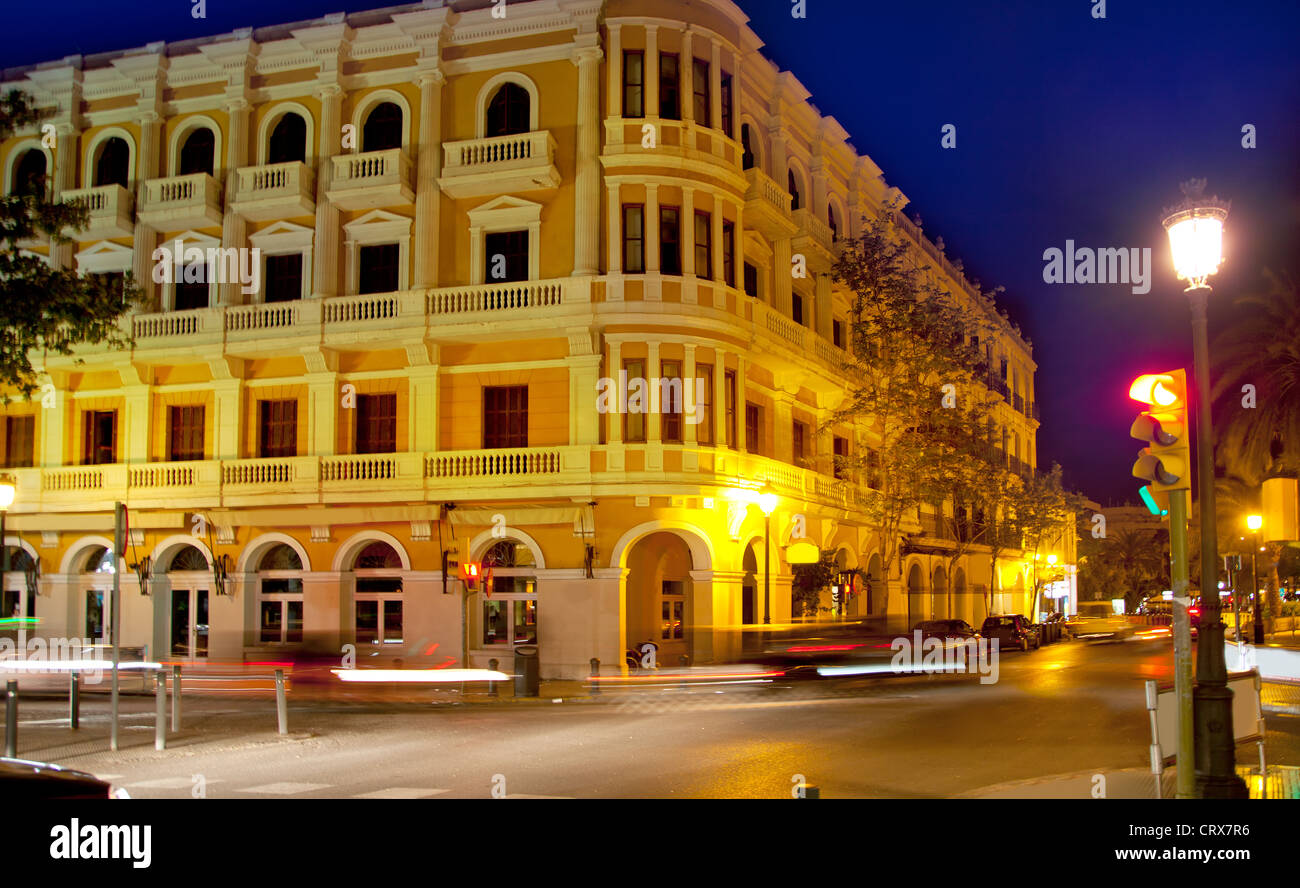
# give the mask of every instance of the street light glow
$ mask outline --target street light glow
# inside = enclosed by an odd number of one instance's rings
[[[1256,532],[1262,528],[1262,515],[1248,515],[1246,521],[1248,528]]]
[[[1178,278],[1187,281],[1191,288],[1205,287],[1209,276],[1216,273],[1223,259],[1222,252],[1223,226],[1229,211],[1229,204],[1212,197],[1207,199],[1202,193],[1206,182],[1202,179],[1184,183],[1185,200],[1180,205],[1168,211],[1163,221],[1169,237],[1174,268]]]
[[[7,479],[0,479],[0,511],[7,510],[12,504],[14,500],[16,488],[13,482]]]
[[[763,492],[758,497],[758,506],[765,516],[770,516],[777,506],[778,498],[776,494],[768,492]]]

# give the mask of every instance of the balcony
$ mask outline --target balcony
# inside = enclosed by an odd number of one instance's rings
[[[117,184],[73,190],[63,192],[64,203],[81,203],[86,207],[89,215],[88,226],[78,237],[85,240],[130,237],[134,230],[134,194],[121,186]]]
[[[521,134],[444,143],[444,162],[439,184],[443,192],[456,199],[500,194],[550,190],[558,187],[561,178],[555,163],[555,140],[548,131],[535,131]]]
[[[827,273],[834,261],[834,242],[829,224],[819,218],[809,208],[802,208],[793,212],[792,219],[797,227],[797,231],[792,241],[792,250],[807,257],[810,268],[818,272]]]
[[[331,159],[333,175],[327,195],[332,203],[344,210],[361,210],[412,203],[414,198],[411,180],[411,161],[401,149],[386,150],[336,156]]]
[[[221,226],[222,220],[221,188],[216,179],[204,172],[149,180],[145,183],[144,201],[138,212],[138,220],[160,232]]]
[[[798,229],[792,218],[790,194],[774,180],[756,167],[744,171],[748,184],[745,196],[744,227],[758,230],[771,241],[793,237]]]
[[[268,221],[290,217],[310,215],[315,213],[314,189],[315,179],[313,170],[301,161],[276,164],[245,167],[236,170],[236,181],[232,209],[246,219],[258,221]]]

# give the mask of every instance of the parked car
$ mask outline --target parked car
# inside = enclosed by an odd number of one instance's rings
[[[124,790],[115,790],[109,783],[95,777],[91,774],[50,764],[14,758],[0,758],[0,797],[10,800],[70,800],[128,798]]]
[[[1041,644],[1038,627],[1031,623],[1023,614],[989,616],[982,625],[979,633],[986,638],[998,638],[1000,649],[1015,647],[1027,652],[1031,647],[1037,649]]]
[[[921,631],[923,638],[935,637],[940,638],[959,639],[976,638],[980,637],[974,628],[964,620],[954,619],[920,621],[913,627],[913,631]]]

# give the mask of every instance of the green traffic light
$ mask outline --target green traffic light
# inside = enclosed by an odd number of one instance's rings
[[[1140,489],[1140,496],[1144,504],[1153,515],[1162,517],[1168,515],[1168,510],[1161,509],[1155,501],[1148,487],[1144,486]]]

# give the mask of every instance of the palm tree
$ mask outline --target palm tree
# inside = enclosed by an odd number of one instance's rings
[[[1125,582],[1125,602],[1130,608],[1136,606],[1153,588],[1162,573],[1161,568],[1163,553],[1151,533],[1127,529],[1119,532],[1114,539],[1115,549],[1113,553]]]
[[[1217,425],[1217,461],[1253,487],[1265,478],[1300,473],[1300,290],[1293,278],[1265,271],[1266,284],[1261,291],[1245,294],[1234,301],[1234,319],[1217,339],[1212,350],[1218,378],[1213,390]],[[1253,386],[1254,406],[1250,405],[1247,386]]]

